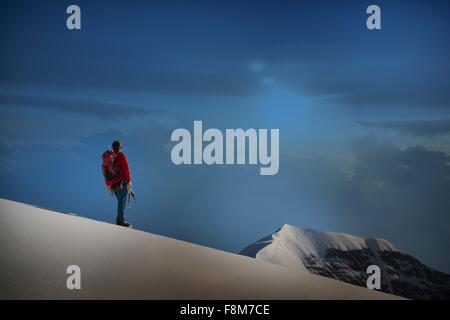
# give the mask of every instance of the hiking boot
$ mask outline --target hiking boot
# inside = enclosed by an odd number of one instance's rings
[[[130,225],[127,221],[123,220],[125,221],[117,221],[116,224],[120,226],[129,227],[130,227]]]

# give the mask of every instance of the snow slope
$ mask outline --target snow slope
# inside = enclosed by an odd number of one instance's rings
[[[7,299],[397,299],[398,297],[370,290],[312,274],[293,268],[279,266],[240,255],[230,253],[140,231],[125,228],[76,216],[56,212],[12,201],[0,199],[0,260],[2,265],[0,275],[0,299]],[[70,265],[78,265],[81,269],[81,290],[68,290],[66,286],[66,268]]]
[[[326,232],[296,227],[286,224],[269,236],[258,241],[242,250],[241,255],[253,257],[257,260],[269,262],[280,265],[294,267],[302,271],[344,281],[356,285],[365,286],[368,276],[366,272],[369,265],[379,265],[381,272],[381,291],[415,299],[448,299],[450,295],[450,276],[428,267],[413,257],[399,250],[387,240],[372,238],[366,239],[343,233]]]

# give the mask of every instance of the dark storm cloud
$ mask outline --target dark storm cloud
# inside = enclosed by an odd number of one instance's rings
[[[155,109],[148,109],[140,107],[126,105],[86,99],[67,98],[52,96],[29,95],[13,94],[0,94],[0,108],[2,107],[37,108],[53,110],[81,115],[90,116],[106,119],[115,119],[134,116],[154,115],[163,113],[163,111]]]
[[[119,63],[114,65],[105,65],[101,62],[94,64],[83,61],[75,62],[70,65],[64,65],[54,68],[50,62],[39,65],[30,65],[23,69],[5,65],[4,71],[0,75],[0,84],[26,85],[30,86],[43,85],[54,87],[68,87],[82,89],[118,92],[145,93],[176,95],[223,96],[250,96],[263,93],[266,88],[262,85],[261,80],[257,75],[249,72],[243,68],[230,70],[208,70],[200,71],[172,70],[168,69],[164,70],[150,70],[143,68],[125,67]],[[26,72],[21,71],[26,68]],[[40,76],[45,73],[45,77]]]
[[[385,130],[393,130],[398,132],[415,136],[425,136],[429,137],[434,136],[448,134],[450,133],[450,119],[433,119],[431,120],[422,120],[400,121],[359,121],[358,123],[363,126],[382,129]]]
[[[105,89],[115,88],[129,91],[148,92],[161,94],[218,96],[246,96],[255,95],[264,92],[260,79],[253,75],[237,70],[232,74],[210,72],[166,71],[158,71],[130,70],[130,73],[124,72],[117,76],[112,75],[107,77],[117,79],[114,81],[111,80],[100,82],[105,84]]]
[[[423,262],[446,272],[450,271],[450,256],[443,254],[447,249],[450,238],[449,218],[450,198],[448,194],[450,187],[450,157],[442,151],[433,151],[421,146],[412,146],[402,150],[389,142],[379,140],[373,136],[367,136],[356,141],[353,147],[354,165],[354,173],[348,185],[352,186],[351,196],[352,202],[361,203],[360,214],[353,212],[353,219],[358,220],[362,226],[361,215],[367,216],[370,233],[384,234],[400,247],[418,258]]]
[[[393,107],[424,108],[428,107],[441,108],[450,108],[450,91],[447,90],[450,86],[450,82],[446,81],[441,82],[434,80],[430,83],[412,82],[404,78],[391,81],[380,82],[372,85],[355,85],[356,91],[345,92],[335,100],[340,104],[355,107]],[[364,82],[364,77],[359,80]]]
[[[354,154],[356,159],[355,166],[355,178],[361,182],[373,180],[378,182],[387,183],[407,189],[418,187],[428,191],[430,186],[434,186],[441,185],[446,188],[450,188],[450,157],[441,151],[437,151],[429,150],[422,146],[412,146],[405,149],[400,149],[389,143],[381,142],[372,136],[368,136],[359,140],[354,143]]]
[[[353,65],[332,60],[334,63],[321,65],[316,62],[301,72],[294,73],[280,72],[279,76],[284,84],[303,94],[321,96],[330,96],[331,100],[341,106],[356,108],[362,107],[377,108],[392,108],[396,107],[417,108],[450,108],[450,80],[447,75],[450,71],[450,67],[442,66],[439,70],[434,66],[423,66],[411,65],[407,67],[399,65],[392,66],[381,64],[376,70],[370,65],[358,66],[357,71]]]
[[[51,2],[36,4],[40,12],[46,12],[46,18],[34,14],[38,9],[28,3],[23,7],[5,6],[2,33],[8,48],[0,52],[0,84],[17,86],[24,85],[62,86],[93,90],[97,89],[121,92],[139,92],[174,95],[249,96],[264,93],[267,88],[261,85],[261,76],[276,79],[275,83],[298,89],[302,94],[339,95],[337,102],[350,106],[402,106],[449,107],[449,66],[447,62],[450,51],[448,40],[449,21],[445,15],[449,7],[448,2],[436,1],[409,1],[407,15],[403,6],[387,1],[381,4],[386,13],[382,18],[388,29],[382,32],[370,32],[365,28],[366,4],[360,1],[322,1],[315,3],[289,1],[280,6],[275,3],[231,2],[221,3],[157,4],[142,2],[130,9],[125,2],[115,1],[106,12],[96,1],[83,4],[83,9],[90,13],[83,22],[86,32],[77,33],[69,32],[60,23],[60,11],[65,9],[63,4],[55,5]],[[248,72],[248,64],[260,60],[264,66],[260,73]],[[114,28],[116,21],[122,21],[120,28]],[[23,26],[20,33],[15,31],[19,26]]]

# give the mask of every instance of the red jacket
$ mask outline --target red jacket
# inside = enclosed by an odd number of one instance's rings
[[[130,171],[127,158],[125,154],[121,151],[115,151],[113,152],[117,155],[116,156],[114,160],[114,167],[116,171],[117,169],[117,175],[109,181],[110,185],[113,185],[121,181],[130,182],[131,182],[131,178]]]

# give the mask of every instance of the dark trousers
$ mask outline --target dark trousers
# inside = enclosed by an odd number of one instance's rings
[[[127,195],[128,194],[126,186],[126,184],[123,189],[118,190],[114,191],[114,193],[118,201],[117,208],[117,217],[116,222],[123,222],[124,220],[124,211],[126,207]]]

